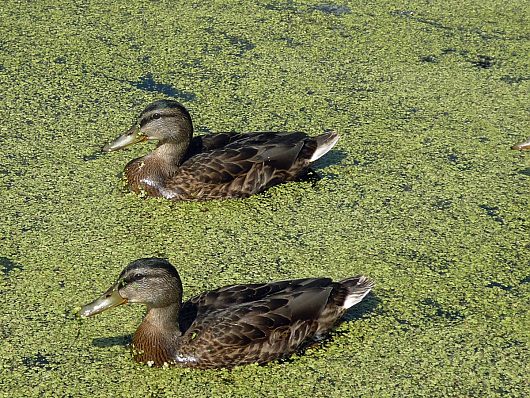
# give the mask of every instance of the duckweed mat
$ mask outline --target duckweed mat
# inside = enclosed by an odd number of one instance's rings
[[[3,1],[0,10],[0,179],[2,204],[0,230],[0,395],[8,397],[59,397],[102,396],[147,397],[520,397],[529,396],[530,206],[530,154],[512,151],[509,146],[529,136],[530,22],[525,1],[380,1],[331,3],[314,1],[126,1]],[[133,363],[126,345],[145,311],[141,306],[124,306],[81,322],[72,315],[75,309],[101,294],[129,261],[146,256],[165,256],[181,271],[186,297],[226,284],[316,276],[345,277],[362,273],[376,280],[376,287],[324,343],[282,362],[224,370],[155,369]],[[306,131],[313,135],[333,129],[342,136],[336,148],[317,163],[319,183],[288,183],[249,199],[198,203],[172,203],[162,200],[146,200],[124,191],[117,176],[129,160],[149,151],[150,145],[138,145],[131,150],[101,155],[98,148],[126,129],[149,101],[162,98],[178,99],[191,111],[197,133],[223,131]]]

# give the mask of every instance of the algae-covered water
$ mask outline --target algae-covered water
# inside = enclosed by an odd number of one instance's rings
[[[524,1],[383,1],[361,2],[276,1],[202,2],[152,1],[26,1],[4,0],[0,8],[0,180],[2,204],[0,230],[0,396],[45,396],[322,397],[521,397],[529,395],[530,213],[530,154],[511,151],[510,146],[530,135],[530,15]],[[377,282],[373,292],[323,344],[281,363],[224,370],[155,369],[133,363],[126,345],[145,311],[141,306],[124,306],[80,322],[72,312],[104,291],[129,261],[146,256],[166,256],[181,271],[186,297],[221,285],[313,276],[345,277],[364,273]],[[100,157],[99,148],[129,126],[146,104],[160,98],[177,98],[191,111],[197,132],[234,131],[305,131],[314,135],[331,128],[342,136],[336,148],[318,163],[319,183],[289,183],[247,200],[182,203],[143,199],[124,191],[117,176],[127,161],[149,151],[149,144]]]

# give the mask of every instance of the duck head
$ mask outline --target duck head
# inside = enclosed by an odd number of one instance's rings
[[[190,115],[186,108],[178,102],[173,100],[156,100],[145,108],[130,129],[103,147],[101,151],[110,152],[124,148],[136,143],[146,141],[175,142],[179,142],[183,141],[188,143],[191,139],[193,131],[193,127]]]
[[[102,295],[92,302],[82,307],[78,314],[82,317],[87,317],[92,316],[114,307],[127,303],[139,303],[147,305],[148,309],[169,307],[175,304],[180,305],[182,298],[182,284],[178,272],[167,260],[159,258],[143,258],[135,261],[129,264],[120,274],[116,282]]]

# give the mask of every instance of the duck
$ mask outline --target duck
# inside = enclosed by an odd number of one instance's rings
[[[82,319],[126,303],[139,303],[147,306],[147,312],[132,338],[131,350],[134,361],[153,366],[176,366],[205,369],[212,368],[225,368],[254,363],[262,364],[286,357],[310,343],[315,344],[331,331],[345,312],[364,298],[375,284],[368,278],[360,275],[334,282],[329,278],[311,278],[287,280],[268,283],[240,284],[232,285],[205,292],[182,302],[182,284],[178,271],[166,258],[144,258],[133,261],[125,267],[114,284],[97,299],[81,308],[78,313]]]
[[[527,139],[527,140],[520,143],[516,144],[511,147],[511,149],[516,150],[530,150],[530,138]]]
[[[311,172],[309,165],[327,153],[337,143],[339,136],[334,132],[327,132],[312,138],[302,132],[272,132],[226,133],[207,134],[193,137],[193,123],[188,110],[181,104],[174,100],[163,99],[154,101],[145,108],[130,129],[103,147],[102,152],[110,152],[125,148],[136,143],[148,141],[158,141],[157,146],[150,154],[131,160],[124,168],[124,178],[130,191],[144,194],[149,197],[161,197],[171,200],[196,201],[232,198],[244,198],[263,191],[272,186],[285,182],[303,179]]]

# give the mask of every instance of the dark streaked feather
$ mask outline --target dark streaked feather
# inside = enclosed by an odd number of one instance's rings
[[[299,156],[303,152],[313,153],[316,146],[314,141],[303,133],[256,133],[234,140],[230,140],[225,136],[221,141],[229,143],[222,148],[200,153],[187,159],[173,176],[166,181],[165,187],[169,192],[179,192],[173,199],[200,200],[205,199],[238,197],[246,197],[261,191],[280,182],[293,180],[305,172],[309,163],[308,158]],[[309,146],[312,150],[305,149]]]
[[[306,279],[289,280],[259,284],[250,284],[232,285],[220,288],[200,294],[183,303],[180,315],[180,326],[182,331],[187,330],[192,322],[196,319],[200,319],[215,311],[227,309],[236,305],[254,302],[261,300],[267,297],[278,293],[289,294],[302,287],[316,287],[327,286],[331,283],[331,279],[327,278],[304,278]]]

